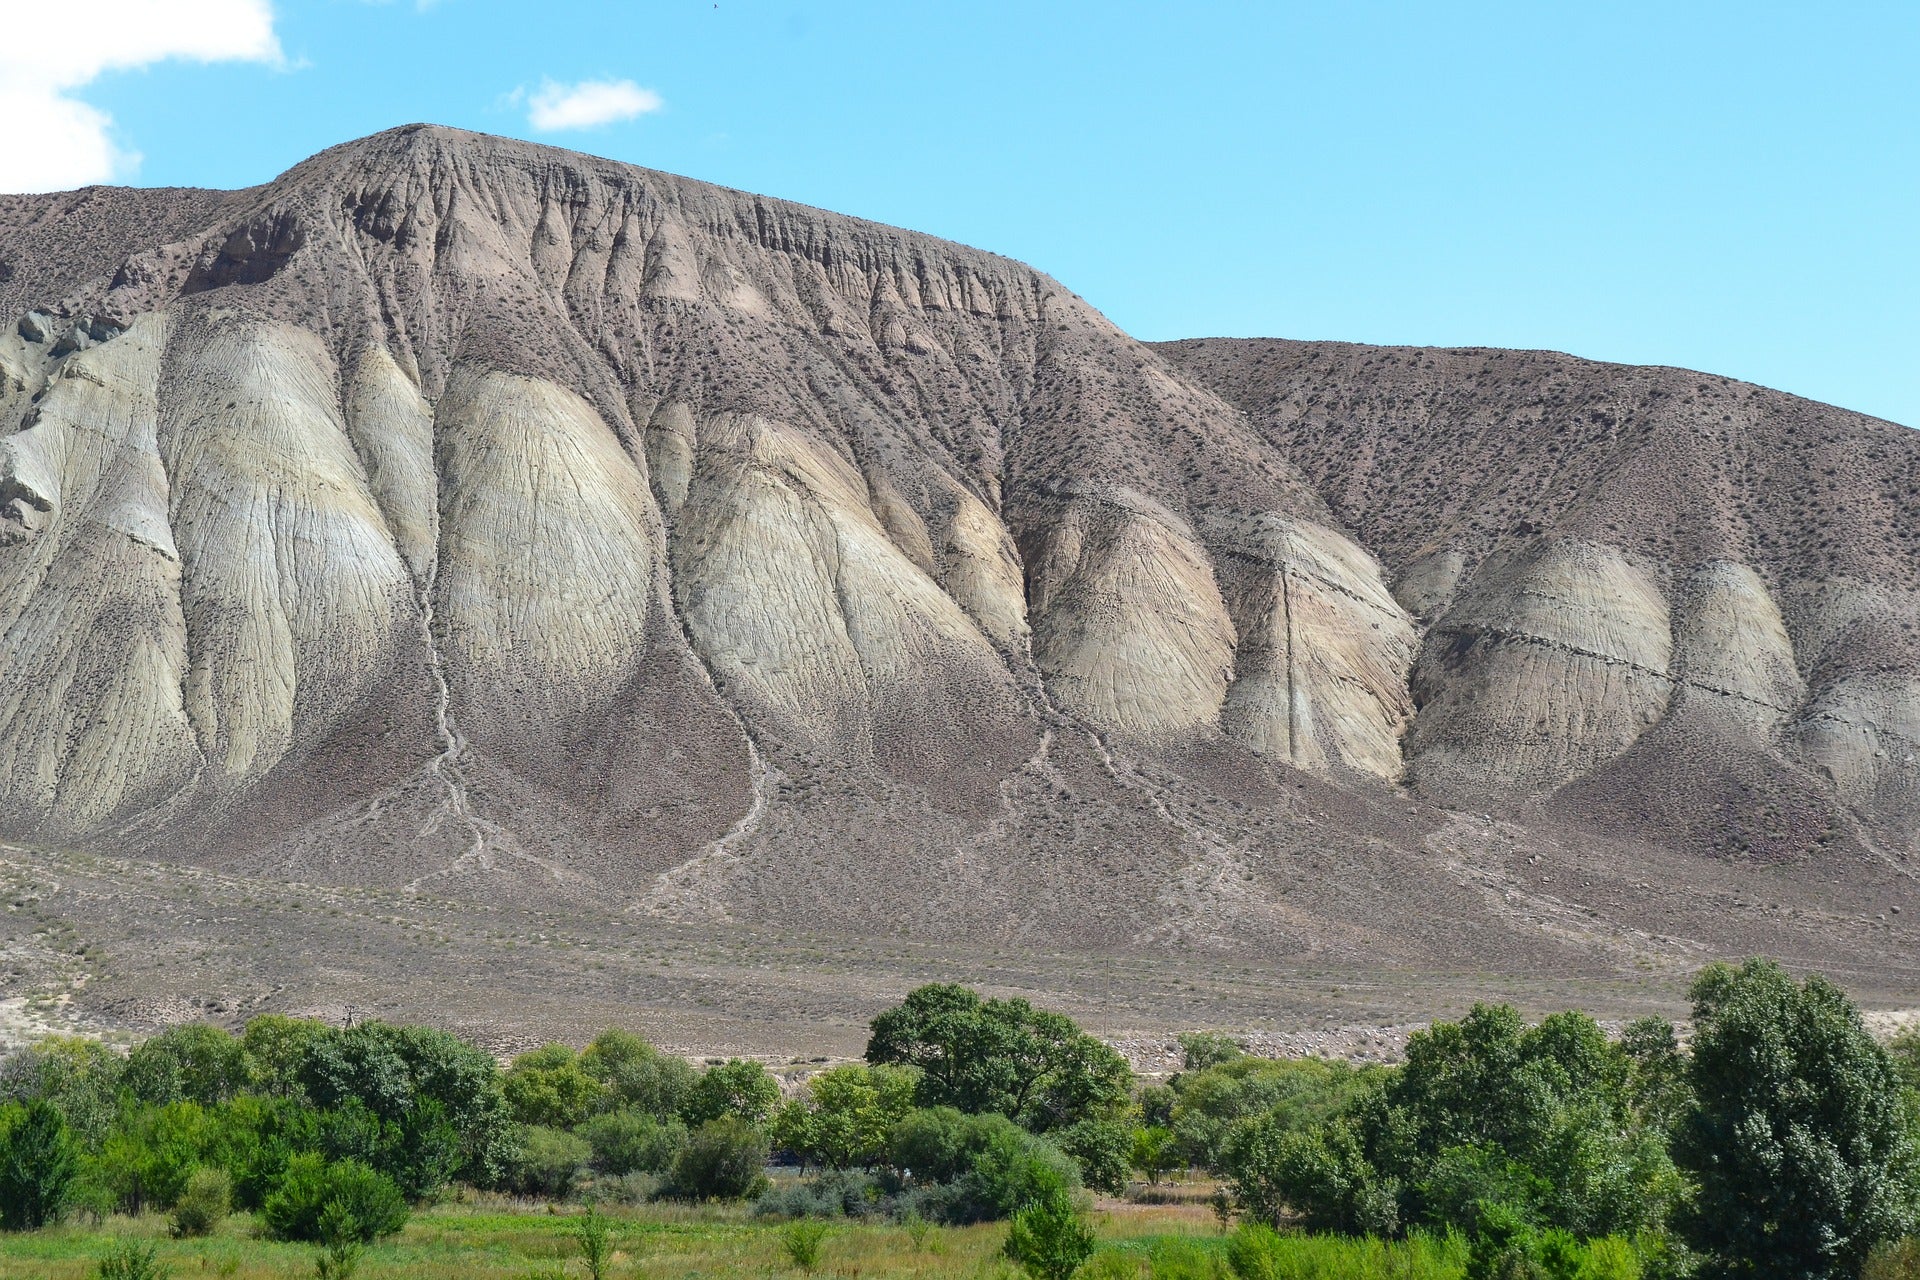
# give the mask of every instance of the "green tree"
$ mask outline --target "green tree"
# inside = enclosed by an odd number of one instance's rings
[[[1907,1089],[1920,1093],[1920,1025],[1908,1025],[1896,1033],[1889,1042],[1887,1048],[1896,1073]]]
[[[1133,1131],[1120,1121],[1101,1119],[1084,1119],[1074,1124],[1049,1132],[1048,1138],[1077,1163],[1083,1185],[1115,1195],[1123,1194],[1126,1189],[1132,1149]]]
[[[1177,1098],[1165,1122],[1177,1137],[1182,1157],[1190,1163],[1219,1172],[1228,1137],[1234,1126],[1251,1117],[1271,1116],[1269,1123],[1287,1129],[1304,1127],[1328,1118],[1363,1091],[1372,1075],[1345,1064],[1316,1058],[1273,1060],[1241,1055],[1204,1070],[1186,1072],[1178,1078]]]
[[[780,1097],[779,1085],[761,1063],[739,1059],[731,1059],[702,1073],[682,1104],[682,1116],[689,1126],[701,1126],[711,1121],[731,1117],[752,1125],[759,1125],[767,1119]]]
[[[1683,1220],[1685,1232],[1716,1275],[1800,1280],[1855,1275],[1875,1245],[1908,1231],[1914,1221],[1914,1156],[1894,1065],[1864,1029],[1857,1010],[1840,990],[1817,976],[1799,984],[1772,962],[1752,960],[1737,968],[1718,964],[1703,971],[1692,988],[1695,1028],[1688,1074],[1694,1099],[1675,1132],[1675,1157],[1698,1181],[1697,1199]]]
[[[1190,1072],[1206,1070],[1244,1056],[1244,1050],[1238,1042],[1223,1033],[1213,1032],[1191,1032],[1178,1035],[1177,1040],[1183,1052],[1183,1069]]]
[[[603,1086],[602,1105],[607,1108],[635,1107],[663,1121],[676,1118],[700,1074],[682,1058],[662,1054],[636,1034],[611,1028],[600,1035],[580,1054],[580,1069]]]
[[[331,1030],[309,1042],[300,1069],[301,1086],[314,1105],[328,1111],[346,1110],[356,1102],[391,1130],[390,1169],[412,1185],[416,1194],[427,1194],[444,1171],[482,1186],[497,1186],[508,1172],[515,1147],[514,1124],[500,1086],[500,1071],[491,1055],[433,1028],[367,1022],[342,1030]]]
[[[1132,1135],[1129,1153],[1129,1162],[1133,1168],[1145,1175],[1151,1185],[1157,1186],[1163,1176],[1179,1166],[1178,1145],[1171,1130],[1161,1125],[1150,1125],[1135,1130]]]
[[[0,1226],[8,1230],[33,1230],[59,1219],[74,1184],[77,1162],[66,1121],[57,1108],[46,1099],[37,1099],[24,1105],[12,1104],[0,1112]]]
[[[502,1091],[516,1121],[524,1124],[568,1129],[581,1124],[596,1108],[605,1088],[582,1068],[579,1055],[566,1045],[553,1043],[516,1057],[502,1080]]]
[[[240,1038],[241,1059],[249,1090],[274,1098],[299,1098],[305,1095],[300,1073],[311,1045],[327,1036],[330,1028],[316,1020],[270,1014],[258,1016],[248,1021]]]
[[[688,1130],[677,1119],[662,1121],[635,1106],[604,1112],[589,1119],[578,1131],[591,1148],[593,1167],[600,1172],[617,1176],[639,1171],[661,1173],[669,1167],[676,1153],[687,1142]]]
[[[49,1037],[0,1060],[0,1104],[45,1099],[60,1109],[77,1143],[97,1144],[114,1122],[124,1060],[100,1042],[78,1037]]]
[[[522,1194],[564,1199],[573,1191],[583,1169],[592,1158],[592,1148],[584,1138],[569,1131],[541,1126],[528,1127],[515,1168],[514,1187]]]
[[[851,1064],[819,1073],[808,1080],[804,1096],[788,1103],[777,1115],[770,1134],[775,1145],[807,1163],[833,1169],[871,1168],[885,1159],[892,1128],[913,1109],[918,1073],[908,1068]]]
[[[1115,1119],[1129,1108],[1132,1075],[1124,1059],[1062,1015],[1037,1010],[1024,1000],[984,999],[966,986],[933,983],[910,992],[902,1004],[874,1018],[865,1058],[871,1063],[915,1066],[922,1072],[915,1099],[924,1107],[951,1106],[968,1113],[1000,1112],[1038,1132],[1066,1127],[1085,1119]]]
[[[247,1086],[247,1075],[240,1042],[222,1029],[204,1024],[192,1024],[169,1029],[144,1041],[130,1052],[121,1079],[122,1087],[138,1099],[158,1106],[187,1100],[207,1107],[225,1101]]]
[[[1013,1216],[1005,1249],[1007,1256],[1019,1263],[1034,1280],[1069,1280],[1093,1252],[1094,1236],[1081,1220],[1066,1190],[1056,1188],[1023,1207]]]

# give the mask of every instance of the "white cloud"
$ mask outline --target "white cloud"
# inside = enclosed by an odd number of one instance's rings
[[[138,154],[121,150],[111,138],[112,119],[105,113],[72,95],[106,71],[137,68],[166,60],[282,62],[269,0],[90,0],[82,10],[42,3],[9,5],[0,46],[0,116],[9,122],[6,144],[0,148],[0,192],[55,190],[127,177],[138,163]]]
[[[547,81],[529,99],[529,121],[535,130],[544,131],[590,128],[635,118],[661,109],[663,102],[658,93],[640,87],[630,80],[584,81],[570,86]]]

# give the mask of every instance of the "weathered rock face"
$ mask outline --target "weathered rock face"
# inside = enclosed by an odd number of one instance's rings
[[[1543,357],[1221,341],[1142,347],[1053,281],[1016,263],[917,235],[572,154],[419,126],[327,151],[266,186],[236,193],[116,192],[0,201],[0,611],[0,839],[138,850],[260,871],[456,892],[598,897],[671,913],[807,917],[848,928],[900,923],[949,932],[1034,929],[1108,942],[1310,934],[1261,866],[1287,849],[1418,844],[1381,817],[1413,798],[1524,814],[1657,784],[1662,761],[1707,741],[1812,796],[1822,842],[1907,855],[1920,814],[1919,449],[1902,429],[1715,379]],[[1299,776],[1341,800],[1344,826],[1295,829]],[[1079,868],[1094,881],[1072,902],[1049,896]],[[1690,842],[1652,821],[1634,839]]]

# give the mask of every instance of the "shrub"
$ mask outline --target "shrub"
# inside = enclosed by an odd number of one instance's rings
[[[42,1098],[21,1106],[17,1104],[0,1110],[0,1226],[8,1230],[33,1230],[55,1221],[63,1211],[74,1184],[78,1163],[66,1122],[56,1107]]]
[[[365,1247],[360,1239],[358,1221],[340,1200],[330,1201],[320,1217],[318,1228],[321,1250],[316,1260],[315,1273],[316,1280],[351,1280],[356,1273]]]
[[[1076,1280],[1141,1280],[1143,1258],[1136,1254],[1110,1248],[1095,1251],[1076,1273]]]
[[[1078,1184],[1078,1170],[1074,1162],[1049,1143],[1024,1132],[1002,1117],[978,1117],[984,1140],[978,1144],[967,1172],[955,1182],[956,1197],[948,1213],[956,1221],[1005,1219],[1029,1203],[1064,1194]]]
[[[758,1188],[769,1151],[767,1140],[759,1131],[735,1116],[708,1121],[693,1133],[673,1161],[669,1183],[672,1195],[687,1199],[741,1198]]]
[[[323,1223],[363,1243],[397,1233],[405,1224],[409,1211],[394,1182],[359,1161],[347,1160],[329,1163],[321,1156],[311,1153],[293,1157],[276,1190],[267,1197],[261,1215],[269,1235],[280,1240],[324,1241]]]
[[[591,1280],[606,1280],[613,1251],[608,1220],[590,1204],[575,1226],[574,1235],[580,1246]]]
[[[1903,1240],[1884,1242],[1875,1248],[1861,1274],[1861,1280],[1920,1280],[1920,1238],[1910,1237]]]
[[[223,1168],[202,1166],[190,1174],[184,1192],[174,1204],[169,1231],[175,1238],[196,1237],[209,1234],[228,1217],[232,1209],[232,1178]]]
[[[806,1273],[812,1273],[818,1266],[824,1241],[828,1231],[827,1224],[816,1219],[797,1218],[782,1228],[781,1239],[782,1248],[792,1265]]]
[[[1056,1189],[1030,1202],[1013,1216],[1005,1249],[1006,1255],[1020,1264],[1034,1280],[1069,1280],[1093,1251],[1094,1240],[1091,1232],[1080,1219],[1067,1193],[1062,1189]]]
[[[536,1126],[526,1130],[521,1150],[515,1162],[512,1181],[515,1190],[525,1195],[565,1198],[571,1194],[593,1153],[587,1140],[568,1131]]]
[[[810,1179],[792,1181],[769,1190],[755,1202],[755,1216],[798,1218],[866,1217],[882,1210],[886,1201],[881,1185],[872,1177],[856,1171],[832,1170]]]
[[[625,1107],[594,1116],[578,1131],[590,1147],[593,1167],[600,1172],[622,1175],[638,1171],[660,1173],[669,1168],[675,1155],[687,1140],[687,1128],[676,1120],[660,1121],[639,1107]]]
[[[168,1280],[172,1271],[156,1261],[156,1247],[150,1243],[143,1244],[135,1241],[123,1240],[112,1245],[96,1266],[94,1273],[96,1280]]]

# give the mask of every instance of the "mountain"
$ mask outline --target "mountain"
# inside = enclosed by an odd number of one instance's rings
[[[1911,977],[1911,946],[1887,907],[1912,901],[1920,801],[1920,436],[1898,426],[1717,377],[1531,353],[1218,339],[1144,346],[1044,274],[942,240],[577,154],[420,125],[327,150],[265,186],[234,192],[105,189],[0,199],[0,840],[22,849],[120,856],[272,883],[358,885],[409,896],[755,926],[795,921],[836,936],[1047,942],[1096,954],[1206,948],[1267,963],[1562,972],[1764,948],[1892,981]]]

